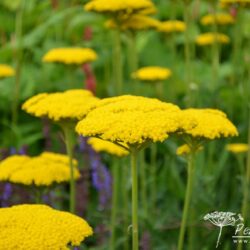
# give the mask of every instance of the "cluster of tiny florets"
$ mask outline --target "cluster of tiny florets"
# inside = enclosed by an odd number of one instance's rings
[[[210,25],[216,24],[221,25],[225,25],[232,24],[236,21],[235,20],[232,15],[225,13],[218,13],[214,15],[212,14],[210,14],[206,15],[201,18],[201,24],[205,26]]]
[[[169,20],[171,21],[167,21],[159,22],[158,25],[157,30],[160,32],[168,33],[183,32],[186,30],[186,26],[185,22],[177,20]]]
[[[15,71],[11,66],[4,64],[0,64],[0,79],[3,78],[10,77],[15,75]]]
[[[56,249],[70,249],[69,246],[79,246],[82,241],[87,237],[93,235],[93,230],[84,219],[69,213],[58,211],[44,205],[19,205],[8,208],[1,208],[0,211],[0,249],[16,249],[35,250],[39,249],[43,250]]]
[[[196,38],[196,42],[199,46],[203,46],[210,45],[215,43],[228,44],[230,42],[230,38],[226,35],[221,33],[214,33],[210,32],[212,33],[205,33],[200,35]]]
[[[69,90],[64,92],[52,93],[51,94],[45,93],[39,94],[30,98],[23,104],[22,108],[28,113],[33,115],[37,117],[47,117],[52,120],[57,121],[68,119],[78,120],[84,117],[91,107],[93,105],[100,99],[94,97],[90,91],[81,89],[76,89],[74,90]]]
[[[0,181],[7,181],[18,184],[26,185],[45,186],[49,186],[56,183],[69,182],[70,178],[69,158],[64,155],[46,152],[36,157],[32,157],[21,155],[14,155],[7,158],[0,163]],[[77,179],[80,177],[80,173],[75,166],[74,173],[74,178]],[[74,160],[74,165],[77,166],[77,162],[78,161]]]

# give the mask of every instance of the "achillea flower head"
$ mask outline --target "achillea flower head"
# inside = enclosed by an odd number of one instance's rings
[[[183,133],[195,138],[206,139],[212,140],[218,138],[224,137],[237,136],[238,132],[236,128],[232,123],[227,117],[226,114],[219,110],[211,109],[187,109],[182,111],[182,119],[184,120],[188,118],[193,119],[195,124],[196,124],[193,128],[189,128],[183,129]]]
[[[180,109],[176,106],[172,104],[161,102],[158,100],[144,97],[130,96],[121,96],[119,97],[107,98],[101,101],[99,106],[89,113],[86,118],[79,122],[76,127],[76,131],[81,135],[85,136],[96,137],[113,142],[119,143],[123,146],[127,144],[128,149],[132,146],[137,146],[149,141],[163,141],[168,137],[169,133],[173,133],[177,131],[180,125],[179,120]]]
[[[92,0],[87,3],[83,8],[87,11],[91,11],[109,14],[110,13],[115,13],[119,12],[121,13],[132,14],[136,13],[145,9],[149,9],[154,7],[154,3],[149,0],[136,0],[138,1],[130,0]]]
[[[7,158],[0,163],[0,181],[7,181],[18,184],[26,185],[45,186],[49,186],[56,183],[69,182],[70,178],[69,158],[64,155],[46,152],[36,157],[31,157],[20,155],[14,155]],[[75,179],[79,179],[80,174],[76,167],[74,170],[74,175]],[[74,162],[75,166],[77,166],[77,162],[75,159]]]
[[[172,20],[168,21],[160,22],[158,24],[157,30],[160,32],[168,33],[179,32],[184,32],[186,30],[186,26],[185,22],[177,20]]]
[[[221,33],[215,33],[209,32],[211,33],[206,33],[199,35],[196,39],[196,43],[200,46],[205,46],[214,44],[216,42],[222,44],[228,44],[230,42],[230,38],[226,35]]]
[[[0,208],[0,249],[27,249],[31,250],[44,249],[70,249],[69,246],[79,246],[84,239],[94,234],[92,229],[85,220],[75,215],[66,212],[58,211],[46,205],[18,205],[8,208]]]
[[[233,144],[229,144],[226,146],[226,150],[235,154],[238,154],[247,152],[249,147],[248,144],[242,143],[231,143]]]
[[[126,19],[122,22],[118,22],[120,23],[118,25],[114,19],[112,19],[108,20],[105,25],[108,28],[113,28],[111,29],[118,28],[118,27],[122,30],[142,30],[153,29],[157,27],[159,21],[150,17],[142,15],[136,14],[137,15],[132,15],[130,18]]]
[[[34,96],[29,99],[23,104],[22,109],[28,113],[33,115],[37,117],[46,117],[54,121],[59,121],[68,119],[71,120],[78,120],[84,117],[87,113],[91,107],[93,105],[99,100],[98,98],[93,96],[93,95],[90,91],[81,89],[74,89],[63,92],[60,92],[48,94],[49,93],[42,93]]]
[[[206,15],[201,18],[201,24],[205,26],[212,25],[215,23],[219,25],[227,25],[232,24],[236,21],[235,20],[232,15],[225,13],[218,13],[214,15],[212,14],[210,14]]]
[[[11,66],[4,64],[0,64],[0,79],[3,78],[5,78],[10,77],[15,75],[15,71]]]
[[[167,68],[152,66],[150,67],[144,67],[137,70],[136,72],[132,73],[132,78],[143,81],[150,82],[156,82],[165,80],[169,78],[172,74],[171,70]]]
[[[246,7],[250,7],[250,0],[220,0],[220,3],[221,7],[225,8],[226,7],[237,6]]]
[[[102,140],[103,139],[95,138],[89,138],[88,140],[88,144],[92,146],[93,149],[97,152],[106,152],[106,153],[120,157],[122,157],[128,155],[129,153],[127,150],[122,147],[115,144],[111,142]]]
[[[95,51],[89,48],[54,48],[56,49],[52,49],[46,53],[43,57],[42,61],[48,63],[61,63],[69,65],[70,64],[77,64],[77,65],[86,63],[94,61],[97,59],[97,55]]]

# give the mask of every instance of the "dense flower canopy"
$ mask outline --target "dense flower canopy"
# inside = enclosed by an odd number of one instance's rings
[[[99,99],[93,96],[93,95],[90,91],[81,89],[68,90],[68,91],[49,94],[50,93],[42,93],[34,96],[29,99],[23,104],[22,109],[28,113],[33,115],[37,117],[47,117],[55,121],[59,121],[67,119],[76,119],[78,120],[84,117],[89,110],[91,106],[95,104]]]
[[[201,20],[201,24],[205,26],[208,25],[213,25],[215,23],[219,25],[225,25],[232,24],[236,21],[235,20],[232,15],[225,13],[217,13],[216,15],[208,14],[210,15],[203,16]]]
[[[106,152],[106,153],[120,157],[128,155],[129,152],[125,149],[122,147],[115,144],[111,142],[107,141],[97,138],[89,138],[88,140],[88,144],[92,146],[93,149],[97,152]]]
[[[226,35],[221,33],[206,33],[199,35],[196,39],[196,43],[200,46],[204,46],[214,44],[215,42],[223,44],[228,44],[230,42],[230,38]]]
[[[223,7],[229,7],[237,5],[239,5],[243,7],[249,7],[250,5],[250,0],[220,0],[220,5]]]
[[[239,153],[243,153],[247,152],[249,147],[248,144],[242,143],[231,143],[233,144],[228,144],[226,147],[227,150],[231,152],[237,154]]]
[[[122,30],[143,30],[155,28],[159,25],[158,24],[159,21],[150,17],[142,15],[136,14],[138,15],[133,15],[129,18],[124,20],[123,22],[119,22],[119,26],[114,19],[111,19],[106,22],[106,27],[111,28],[116,28],[118,27]]]
[[[75,64],[82,64],[94,61],[97,59],[97,55],[94,50],[93,50],[89,48],[54,48],[56,49],[52,49],[46,53],[43,57],[43,62],[52,63]]]
[[[157,67],[152,66],[150,67],[144,67],[137,70],[136,72],[132,73],[132,78],[134,78],[143,81],[155,82],[165,80],[169,78],[172,74],[171,70],[167,68]]]
[[[208,139],[212,140],[218,138],[224,137],[237,136],[238,132],[236,128],[232,123],[227,117],[226,114],[221,111],[213,109],[187,109],[182,111],[182,119],[184,119],[188,118],[193,120],[196,121],[196,126],[190,129],[183,129],[183,133],[193,137],[195,138]]]
[[[97,107],[86,116],[86,118],[79,122],[76,127],[76,131],[81,135],[85,136],[96,137],[123,145],[126,144],[128,148],[152,141],[154,142],[159,141],[163,141],[168,138],[169,134],[177,131],[180,127],[184,126],[180,120],[180,109],[175,105],[169,103],[165,103],[155,99],[137,96],[117,96],[119,97],[108,98],[104,99],[98,103]],[[191,126],[187,123],[187,119],[185,126],[189,127]]]
[[[159,32],[171,33],[176,32],[184,32],[186,30],[186,26],[185,22],[177,20],[169,20],[171,21],[166,21],[160,22],[159,21],[158,26],[157,28]]]
[[[3,78],[10,77],[15,75],[15,72],[13,68],[12,67],[5,64],[0,64],[0,79]]]
[[[8,181],[13,183],[27,185],[44,186],[48,186],[57,183],[66,182],[70,180],[70,176],[69,159],[67,156],[53,153],[46,152],[36,157],[31,157],[20,155],[14,155],[7,158],[0,163],[0,181]],[[79,179],[80,174],[76,167],[74,170],[74,175],[75,179]],[[75,167],[77,162],[74,160]]]
[[[154,4],[149,0],[136,0],[138,1],[130,0],[90,0],[83,8],[87,11],[93,11],[102,13],[123,12],[128,14],[132,14],[141,11],[145,9],[149,9],[154,7]]]
[[[70,249],[68,245],[79,246],[82,241],[93,234],[93,230],[84,219],[69,213],[55,210],[45,205],[19,205],[8,208],[0,208],[0,249],[25,249],[34,250],[59,249],[63,250]]]

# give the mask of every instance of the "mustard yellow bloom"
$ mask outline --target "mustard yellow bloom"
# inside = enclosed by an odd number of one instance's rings
[[[64,155],[46,152],[36,157],[31,157],[19,155],[14,155],[7,158],[0,163],[0,181],[8,181],[13,183],[26,185],[45,186],[49,186],[56,183],[69,182],[70,178],[69,158]],[[76,167],[74,170],[74,178],[77,179],[81,176],[79,172]],[[75,167],[77,164],[76,159],[74,161]]]
[[[153,141],[153,142],[166,140],[169,134],[177,131],[180,125],[179,121],[180,117],[179,118],[180,109],[176,106],[172,104],[162,102],[158,100],[144,97],[130,96],[119,96],[121,97],[106,98],[98,103],[97,107],[86,116],[86,118],[79,122],[76,127],[76,131],[81,135],[93,137],[98,137],[104,140],[118,143],[125,144],[130,148],[130,146],[136,146],[148,142]]]
[[[130,16],[130,18],[126,19],[123,21],[119,22],[119,24],[118,25],[114,19],[112,19],[108,20],[105,25],[106,25],[107,28],[115,28],[119,27],[122,30],[141,30],[152,29],[157,27],[159,21],[150,17],[142,15],[137,15],[139,14]]]
[[[230,151],[231,152],[236,154],[243,153],[247,152],[249,147],[248,144],[242,143],[231,143],[233,144],[229,144],[226,146],[226,150]]]
[[[132,78],[137,79],[143,81],[153,82],[162,81],[168,79],[172,74],[171,70],[167,68],[157,67],[153,67],[144,67],[137,70],[136,72],[132,73]]]
[[[69,246],[79,246],[82,241],[93,234],[93,230],[92,229],[85,220],[75,215],[66,212],[58,211],[46,205],[19,205],[8,208],[0,208],[0,249],[11,249],[40,250],[59,249],[63,250],[70,249]]]
[[[169,21],[159,22],[157,28],[159,32],[171,33],[176,32],[184,32],[186,30],[186,26],[185,22],[177,20],[171,20]]]
[[[139,11],[141,11],[145,9],[153,8],[154,4],[149,0],[136,0],[138,1],[130,0],[125,0],[127,1],[121,0],[92,0],[87,3],[83,8],[87,11],[91,11],[103,13],[108,13],[121,12],[129,14],[133,14]]]
[[[97,59],[97,55],[95,51],[89,48],[54,48],[56,49],[52,49],[46,53],[43,57],[42,61],[48,63],[61,63],[69,65],[70,64],[82,64],[94,61]]]
[[[57,121],[66,120],[64,119],[78,120],[84,117],[87,113],[92,105],[94,105],[99,99],[93,96],[93,95],[90,91],[81,89],[74,89],[63,92],[54,93],[50,94],[46,93],[39,94],[34,96],[29,99],[23,104],[22,109],[28,113],[33,115],[37,117],[47,117],[52,120]]]
[[[15,70],[11,67],[5,64],[0,64],[0,79],[3,78],[10,77],[15,75]]]
[[[208,139],[212,140],[218,138],[224,137],[237,136],[238,132],[236,128],[232,123],[227,117],[226,114],[219,110],[209,109],[187,109],[182,111],[182,119],[185,119],[184,120],[188,118],[193,120],[196,125],[192,128],[187,129],[183,129],[183,133],[191,136],[197,138],[204,139]]]
[[[157,10],[156,6],[152,5],[152,6],[148,8],[144,8],[144,9],[138,12],[138,14],[143,15],[151,15],[156,14],[158,10]]]
[[[129,152],[125,149],[122,147],[115,144],[111,142],[102,140],[103,139],[93,138],[89,138],[88,140],[88,144],[92,146],[93,149],[97,152],[106,152],[109,154],[114,155],[120,157],[122,157],[128,155]]]
[[[221,7],[230,7],[235,5],[239,5],[243,7],[249,7],[250,5],[250,0],[220,0],[220,3]]]
[[[232,24],[236,21],[235,20],[232,15],[225,13],[218,13],[214,15],[212,14],[211,14],[203,16],[201,20],[201,24],[205,26],[209,25],[213,25],[215,23],[219,25],[225,25]]]
[[[230,42],[230,38],[226,35],[221,33],[206,33],[199,35],[196,39],[196,43],[200,46],[204,46],[214,44],[215,42],[223,44],[228,44]]]

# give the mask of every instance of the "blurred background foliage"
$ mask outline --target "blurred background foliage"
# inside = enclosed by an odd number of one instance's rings
[[[17,0],[0,0],[0,63],[7,63],[16,68],[18,57],[18,50],[22,51],[21,62],[20,95],[18,99],[19,115],[18,123],[14,126],[11,122],[11,108],[14,96],[15,78],[8,78],[0,81],[0,146],[3,157],[12,149],[18,150],[25,147],[30,155],[37,155],[45,149],[60,152],[64,151],[59,130],[56,126],[32,117],[21,111],[21,104],[29,97],[41,92],[51,92],[60,91],[70,88],[85,88],[85,77],[82,68],[51,64],[43,64],[41,58],[51,48],[67,46],[91,47],[98,53],[98,60],[92,64],[97,82],[97,97],[105,97],[114,95],[114,81],[112,77],[112,32],[104,27],[105,17],[83,11],[83,5],[88,1],[74,0],[31,0],[27,1]],[[212,54],[209,47],[196,47],[194,42],[198,34],[209,31],[209,27],[202,27],[199,21],[202,16],[211,12],[208,1],[193,0],[191,8],[192,23],[188,31],[192,45],[192,82],[185,83],[184,34],[178,34],[174,37],[177,48],[177,55],[173,53],[168,37],[153,30],[137,32],[136,42],[140,67],[153,65],[169,67],[173,72],[173,77],[164,83],[164,99],[183,108],[187,107],[187,93],[191,92],[193,108],[207,107],[222,109],[236,125],[239,131],[239,137],[230,141],[247,142],[248,101],[250,90],[250,11],[242,10],[243,20],[240,25],[243,40],[240,52],[241,60],[235,69],[232,61],[233,42],[237,35],[236,25],[223,27],[222,31],[231,37],[231,43],[222,47],[218,83],[215,89],[212,88],[211,60]],[[217,229],[203,222],[203,216],[212,210],[239,212],[242,198],[242,180],[236,157],[224,150],[229,140],[222,140],[207,144],[204,150],[198,156],[195,188],[190,216],[192,223],[188,226],[192,228],[189,246],[189,250],[214,249],[217,238]],[[140,215],[142,223],[141,248],[146,249],[160,250],[175,249],[181,217],[186,181],[186,160],[182,157],[177,157],[175,151],[180,142],[173,139],[157,145],[157,202],[154,207],[149,199],[150,215],[145,216],[144,210],[140,207]],[[89,175],[87,171],[88,189],[88,196],[79,200],[85,204],[81,212],[87,216],[89,223],[95,227],[95,236],[88,240],[89,249],[107,249],[109,235],[108,230],[110,206],[98,210],[98,193],[91,184]],[[128,57],[129,37],[123,32],[122,37],[124,72],[124,93],[134,93],[134,84],[138,84],[137,91],[140,95],[152,97],[156,96],[154,88],[142,83],[132,83],[130,76]],[[161,21],[171,19],[174,12],[177,19],[183,20],[184,7],[181,1],[154,0],[159,12],[154,16]],[[236,249],[231,240],[232,228],[225,228],[219,249]],[[17,41],[18,13],[21,4],[23,5],[22,41]],[[150,149],[146,149],[147,187],[151,187]],[[117,249],[121,249],[124,241],[123,226],[118,222],[120,239],[117,243]],[[114,160],[108,155],[101,155],[102,162],[109,167]],[[128,164],[128,159],[120,159],[124,172]],[[86,40],[86,29],[91,29],[92,39]],[[237,73],[236,82],[232,81],[232,73],[234,69]],[[83,153],[76,148],[76,154],[81,158]],[[45,126],[49,126],[49,134],[44,131]],[[46,144],[48,139],[51,143],[47,148]],[[17,202],[13,199],[8,203],[12,204]],[[84,167],[90,163],[83,162]]]

